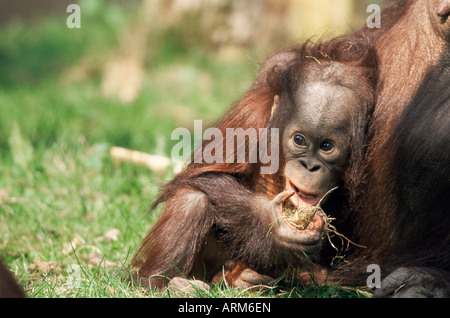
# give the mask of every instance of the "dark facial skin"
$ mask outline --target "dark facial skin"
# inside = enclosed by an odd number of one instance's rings
[[[302,205],[316,205],[329,190],[339,185],[348,162],[350,151],[350,138],[347,131],[349,125],[350,111],[357,101],[355,93],[345,87],[325,82],[316,81],[307,83],[297,90],[293,99],[294,106],[286,93],[280,97],[280,106],[292,108],[292,117],[283,130],[282,139],[282,145],[285,156],[285,163],[284,174],[286,178],[286,188],[296,192],[289,198],[295,206]]]

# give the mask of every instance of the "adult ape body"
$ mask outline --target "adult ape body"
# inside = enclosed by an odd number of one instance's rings
[[[216,274],[231,263],[230,272],[225,278],[233,285],[263,283],[268,278],[281,276],[289,266],[301,269],[293,277],[302,280],[302,272],[312,271],[311,261],[318,259],[321,253],[324,221],[316,214],[305,231],[294,228],[283,222],[282,204],[316,205],[329,189],[339,185],[338,199],[347,197],[359,175],[368,121],[374,102],[374,90],[376,74],[376,57],[367,38],[354,36],[338,39],[318,45],[305,44],[280,52],[266,62],[252,87],[217,126],[223,131],[227,128],[280,128],[280,140],[270,135],[270,143],[281,143],[280,169],[276,174],[260,175],[261,164],[237,163],[192,163],[169,183],[155,204],[166,202],[164,211],[143,242],[132,263],[139,270],[139,277],[153,286],[163,287],[166,278],[181,276],[209,281],[218,279]],[[338,215],[346,201],[334,202],[330,208]],[[261,140],[249,140],[236,147],[244,147]]]
[[[450,139],[450,45],[449,0],[399,0],[384,8],[381,13],[382,29],[368,32],[374,39],[379,62],[379,79],[377,91],[377,101],[370,130],[366,172],[358,187],[361,191],[351,210],[350,216],[353,240],[367,247],[366,249],[356,249],[347,259],[362,272],[371,263],[379,264],[385,278],[380,289],[375,292],[375,296],[418,297],[425,296],[450,296],[450,206],[449,196],[450,182]],[[343,275],[343,284],[365,284],[365,277],[360,276],[356,270]]]
[[[362,275],[370,264],[380,264],[384,279],[381,288],[375,291],[375,297],[450,297],[450,218],[448,214],[450,207],[449,195],[450,183],[450,139],[450,0],[397,0],[381,11],[382,29],[360,31],[373,39],[379,62],[379,77],[377,85],[377,99],[369,132],[367,153],[365,157],[367,162],[359,179],[354,179],[356,191],[343,218],[348,237],[367,248],[362,249],[355,247],[348,254],[346,267],[351,270],[337,270],[333,276],[344,284],[366,285],[366,275]]]

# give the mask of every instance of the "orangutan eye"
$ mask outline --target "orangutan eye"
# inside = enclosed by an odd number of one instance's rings
[[[333,143],[329,142],[330,141],[326,141],[324,142],[320,145],[320,149],[324,152],[331,152],[334,148],[334,147]]]
[[[295,134],[297,135],[294,135],[294,143],[299,146],[306,146],[306,138],[303,136],[299,134]]]

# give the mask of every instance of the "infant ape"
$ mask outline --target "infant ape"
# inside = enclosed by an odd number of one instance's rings
[[[223,131],[227,128],[279,128],[279,134],[269,136],[269,142],[280,144],[279,172],[268,175],[260,174],[262,163],[224,163],[192,163],[168,184],[154,206],[165,201],[166,205],[159,219],[142,243],[132,262],[142,282],[155,287],[163,287],[171,277],[193,278],[213,283],[222,277],[235,286],[262,284],[285,274],[288,268],[298,268],[300,272],[289,278],[302,280],[306,273],[314,270],[314,263],[322,257],[324,241],[324,221],[319,214],[311,215],[311,222],[301,229],[287,222],[283,206],[316,206],[330,189],[339,186],[338,194],[333,192],[329,211],[338,219],[346,201],[351,200],[353,180],[358,177],[365,143],[366,130],[374,102],[374,89],[376,74],[376,58],[368,41],[362,37],[354,36],[337,39],[317,45],[306,44],[277,53],[264,64],[253,86],[217,126]],[[262,143],[259,135],[256,140],[247,140],[246,143]]]

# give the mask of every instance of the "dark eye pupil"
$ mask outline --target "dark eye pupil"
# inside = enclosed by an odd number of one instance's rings
[[[304,137],[300,135],[295,135],[294,138],[294,142],[298,145],[302,146],[306,145],[306,141]]]
[[[320,147],[321,150],[327,152],[328,152],[334,149],[334,145],[330,142],[324,142]]]

